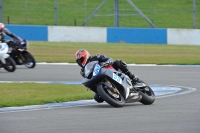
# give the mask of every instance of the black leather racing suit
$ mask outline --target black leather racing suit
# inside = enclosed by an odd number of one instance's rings
[[[105,62],[109,62],[109,64],[113,66],[116,70],[120,70],[124,73],[128,75],[132,80],[135,76],[129,71],[127,66],[126,63],[121,60],[115,60],[115,62],[112,58],[108,58],[104,55],[100,54],[96,54],[95,56],[91,56],[89,59],[89,62],[94,61],[99,61],[101,63]],[[80,73],[84,78],[84,67],[82,67]]]
[[[14,44],[19,44],[19,46],[22,41],[23,43],[23,39],[22,39],[8,30],[9,29],[5,28],[4,31],[0,32],[0,40],[1,42],[5,42],[6,41],[5,36],[7,35],[12,38],[14,39],[12,40]]]

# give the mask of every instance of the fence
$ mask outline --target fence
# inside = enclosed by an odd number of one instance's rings
[[[39,25],[48,25],[71,26],[82,26],[89,19],[87,18],[91,18],[85,26],[112,27],[116,26],[123,27],[146,28],[153,27],[147,21],[146,17],[155,27],[160,28],[200,28],[200,15],[198,15],[200,12],[200,0],[44,0],[40,1],[32,0],[0,0],[0,21],[1,21],[7,24]],[[138,8],[135,8],[129,3],[131,2]],[[116,24],[117,20],[119,22]],[[143,15],[142,17],[141,12]]]

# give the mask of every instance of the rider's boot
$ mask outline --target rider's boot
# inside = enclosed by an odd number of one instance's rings
[[[128,70],[125,74],[129,76],[130,79],[132,79],[132,83],[135,84],[137,83],[138,79],[138,77],[133,74],[129,71]]]

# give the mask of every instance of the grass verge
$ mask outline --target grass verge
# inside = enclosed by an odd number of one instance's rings
[[[47,84],[27,83],[11,83],[13,84],[7,83],[0,83],[1,88],[0,89],[0,108],[5,107],[19,106],[30,105],[35,105],[48,103],[63,102],[81,100],[88,99],[92,99],[93,97],[93,92],[91,91],[87,91],[87,90],[84,86],[80,85],[69,85],[51,84]]]
[[[87,49],[90,53],[91,55],[95,55],[96,53],[100,53],[105,55],[114,59],[121,59],[127,62],[127,63],[146,64],[200,64],[200,46],[177,45],[158,45],[136,44],[132,44],[120,43],[116,44],[112,43],[82,43],[60,42],[30,42],[29,49],[32,54],[33,54],[37,61],[38,62],[64,62],[75,63],[74,55],[77,50],[80,49]]]

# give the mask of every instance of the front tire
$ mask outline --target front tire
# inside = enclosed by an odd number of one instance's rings
[[[34,68],[36,64],[36,62],[32,54],[28,52],[24,52],[26,53],[23,53],[23,56],[25,60],[24,65],[28,68]]]
[[[114,107],[123,107],[125,103],[125,100],[123,96],[119,93],[115,93],[111,92],[107,87],[106,89],[106,86],[102,84],[99,84],[97,87],[97,91],[98,93],[102,98],[103,99],[109,104]]]
[[[16,65],[14,60],[10,57],[9,57],[4,60],[6,60],[6,64],[3,65],[3,67],[6,71],[10,72],[14,72],[16,69]]]
[[[94,100],[99,103],[105,102],[104,101],[96,92],[94,95]]]

